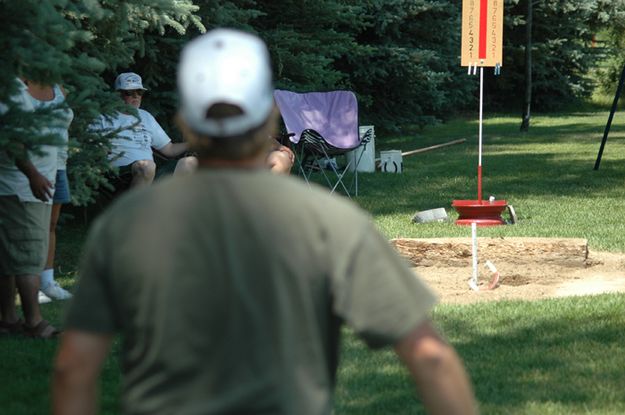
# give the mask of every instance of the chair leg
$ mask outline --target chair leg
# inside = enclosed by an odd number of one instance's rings
[[[332,181],[331,179],[326,172],[326,167],[323,167],[319,165],[318,160],[321,160],[319,159],[315,159],[317,160],[317,164],[319,167],[319,169],[323,176],[326,181],[327,185],[330,187],[332,187]],[[331,168],[333,169],[333,165],[330,163]],[[334,186],[331,191],[331,194],[334,190]],[[323,158],[324,160],[328,160],[328,158]]]
[[[314,168],[318,167],[330,190],[330,194],[340,189],[344,192],[346,196],[351,198],[352,193],[358,197],[358,173],[357,168],[362,156],[362,151],[359,158],[355,160],[347,158],[347,165],[340,169],[333,163],[329,163],[330,169],[334,175],[326,173],[327,165],[323,168],[320,163],[321,160],[331,160],[331,156],[332,152],[328,152],[323,146],[310,146],[308,153],[303,145],[302,147],[300,170],[307,183],[309,183]],[[347,173],[353,165],[355,167],[353,176],[351,179],[351,183],[347,183]]]
[[[362,159],[367,148],[367,145],[371,139],[367,137],[371,134],[372,130],[368,130],[364,137],[364,141],[362,141],[360,146],[357,149],[359,152],[354,168],[354,177],[352,182],[352,186],[350,188],[354,187],[355,191],[354,190],[355,196],[358,196],[358,168]]]
[[[347,197],[351,197],[348,189],[343,181],[343,179],[350,166],[351,162],[348,162],[344,169],[339,173],[336,168],[332,165],[331,164],[332,169],[337,177],[337,180],[333,187],[332,186],[331,193],[332,193],[336,190],[339,185],[340,184],[347,196]]]
[[[304,149],[302,146],[300,152],[295,152],[296,156],[295,158],[298,166],[297,169],[301,175],[308,186],[310,187],[310,177],[312,173],[312,168],[308,168],[308,174],[305,167],[308,160],[308,155],[304,154]]]

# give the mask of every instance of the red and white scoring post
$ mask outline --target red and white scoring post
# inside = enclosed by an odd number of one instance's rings
[[[503,24],[503,18],[504,0],[462,0],[462,29],[461,66],[468,66],[468,73],[475,75],[478,67],[480,67],[480,87],[479,120],[478,190],[477,199],[478,203],[482,203],[482,145],[483,97],[483,67],[494,67],[497,76],[502,66]]]

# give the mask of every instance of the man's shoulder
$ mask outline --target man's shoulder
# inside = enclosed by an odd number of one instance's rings
[[[299,177],[294,177],[266,172],[270,185],[263,187],[269,192],[267,200],[282,200],[289,209],[295,211],[299,214],[318,218],[331,225],[339,224],[343,221],[347,225],[370,221],[370,215],[350,199],[335,194],[331,194],[328,188],[314,183],[306,183]]]
[[[97,116],[93,121],[92,126],[96,127],[100,126],[104,128],[117,128],[121,125],[124,124],[127,116],[118,111],[111,113],[103,113]]]
[[[138,111],[139,117],[145,122],[156,122],[155,117],[149,112],[148,111],[141,108],[139,108]]]
[[[329,225],[340,223],[348,225],[370,221],[370,215],[349,199],[330,194],[327,188],[313,184],[308,185],[299,178],[262,171],[257,174],[250,174],[244,171],[230,171],[202,171],[188,177],[170,177],[162,179],[150,186],[142,189],[135,189],[116,200],[109,210],[115,212],[112,216],[121,215],[128,217],[135,214],[141,216],[145,213],[144,206],[152,206],[157,210],[163,207],[163,201],[176,199],[183,194],[194,194],[193,198],[202,199],[220,197],[225,198],[232,197],[240,204],[253,204],[260,212],[299,217],[315,217]],[[227,192],[222,190],[228,186]]]
[[[145,206],[151,206],[150,200],[152,191],[151,186],[143,186],[145,187],[133,189],[124,193],[115,199],[98,218],[98,222],[103,224],[102,228],[113,229],[119,231],[127,229],[136,219],[141,217],[141,213],[145,211]]]

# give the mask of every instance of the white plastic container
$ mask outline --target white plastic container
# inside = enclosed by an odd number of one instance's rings
[[[366,145],[366,149],[361,146],[353,150],[345,154],[349,163],[350,161],[349,171],[354,172],[357,167],[358,172],[375,172],[375,130],[373,125],[369,125],[365,126],[359,126],[359,136],[361,140],[368,130],[372,130],[370,141]],[[360,161],[358,163],[359,157]],[[356,166],[357,161],[358,165]]]
[[[391,173],[401,173],[403,169],[403,163],[402,154],[401,150],[389,150],[385,151],[380,151],[380,166],[382,172]]]

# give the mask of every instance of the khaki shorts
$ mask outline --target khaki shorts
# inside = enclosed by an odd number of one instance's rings
[[[37,202],[22,202],[15,196],[0,196],[0,277],[9,276],[32,275],[39,275],[44,268],[47,257],[51,209],[51,205]]]

